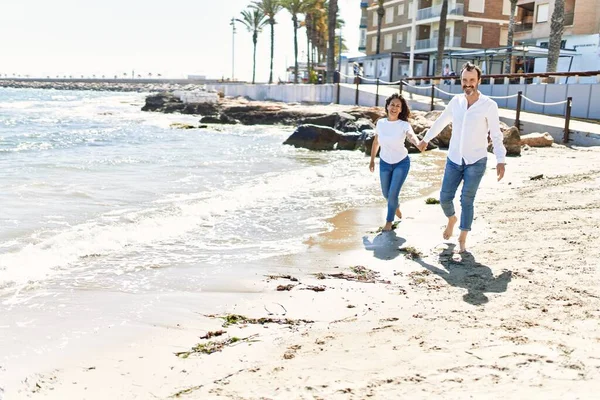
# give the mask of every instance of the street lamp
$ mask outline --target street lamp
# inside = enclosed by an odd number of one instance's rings
[[[232,27],[232,79],[230,80],[234,81],[235,79],[235,37],[236,31],[235,22],[235,18],[232,17],[231,20],[230,24]]]

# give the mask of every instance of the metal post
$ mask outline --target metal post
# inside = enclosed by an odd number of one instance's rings
[[[434,85],[433,80],[431,80],[431,105],[430,110],[433,111],[434,109],[434,100],[435,84]]]
[[[355,77],[356,81],[356,86],[355,101],[355,105],[358,105],[359,97],[359,88],[360,76],[357,76]]]
[[[232,81],[236,80],[235,79],[235,37],[236,31],[235,22],[235,18],[231,18],[231,20],[230,24],[232,27]]]
[[[520,130],[520,116],[522,100],[522,91],[519,91],[518,93],[516,111],[516,115],[514,125],[516,127]]]
[[[341,84],[339,81],[337,84],[337,104],[340,104],[340,88]],[[339,76],[339,80],[341,81],[341,75],[337,75]]]
[[[568,97],[567,100],[566,109],[565,122],[564,135],[563,142],[564,144],[568,144],[569,140],[569,127],[571,115],[572,101],[572,97]]]
[[[379,99],[379,88],[380,80],[381,79],[377,78],[376,89],[376,93],[375,106],[378,107]]]
[[[403,82],[402,78],[401,78],[399,86],[399,94],[402,95],[403,89]]]

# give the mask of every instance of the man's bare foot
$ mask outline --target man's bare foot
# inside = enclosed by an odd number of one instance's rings
[[[468,231],[461,231],[461,232],[458,239],[459,249],[459,253],[463,253],[467,251],[466,246],[466,240]]]
[[[455,215],[448,218],[448,223],[443,233],[443,238],[446,240],[450,239],[451,235],[452,237],[454,227],[457,221],[457,217]]]
[[[396,210],[395,215],[400,219],[402,219],[402,213],[399,208],[399,206]]]
[[[393,230],[392,229],[392,222],[386,222],[386,223],[382,230],[385,232]]]

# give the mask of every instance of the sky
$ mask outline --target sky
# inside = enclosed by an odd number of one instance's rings
[[[203,75],[209,78],[232,78],[232,72],[237,80],[252,80],[252,34],[238,23],[235,38],[235,63],[232,63],[232,36],[231,17],[240,18],[240,12],[251,4],[251,0],[111,0],[93,1],[71,0],[0,0],[0,74],[44,77],[49,76],[103,76],[110,77],[136,74],[147,78],[149,74],[172,78],[184,78],[190,75]],[[276,16],[275,36],[274,80],[286,78],[286,65],[294,65],[292,17],[284,10]],[[360,12],[360,0],[338,0],[341,18],[346,22],[342,34],[349,51],[356,52],[358,47]],[[256,76],[257,82],[266,82],[269,75],[270,29],[268,26],[258,37]],[[306,45],[305,29],[299,29],[299,60],[304,62]]]

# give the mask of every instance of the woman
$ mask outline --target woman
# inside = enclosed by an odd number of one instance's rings
[[[417,145],[419,141],[408,121],[410,113],[407,103],[403,97],[396,93],[386,98],[385,109],[387,118],[382,118],[377,121],[376,132],[371,152],[371,157],[369,169],[372,173],[375,168],[375,158],[381,146],[380,161],[380,177],[382,192],[388,203],[386,223],[382,231],[391,231],[394,215],[402,218],[399,206],[399,194],[410,168],[410,160],[408,156],[408,151],[405,146],[405,139],[408,138],[413,144]]]

